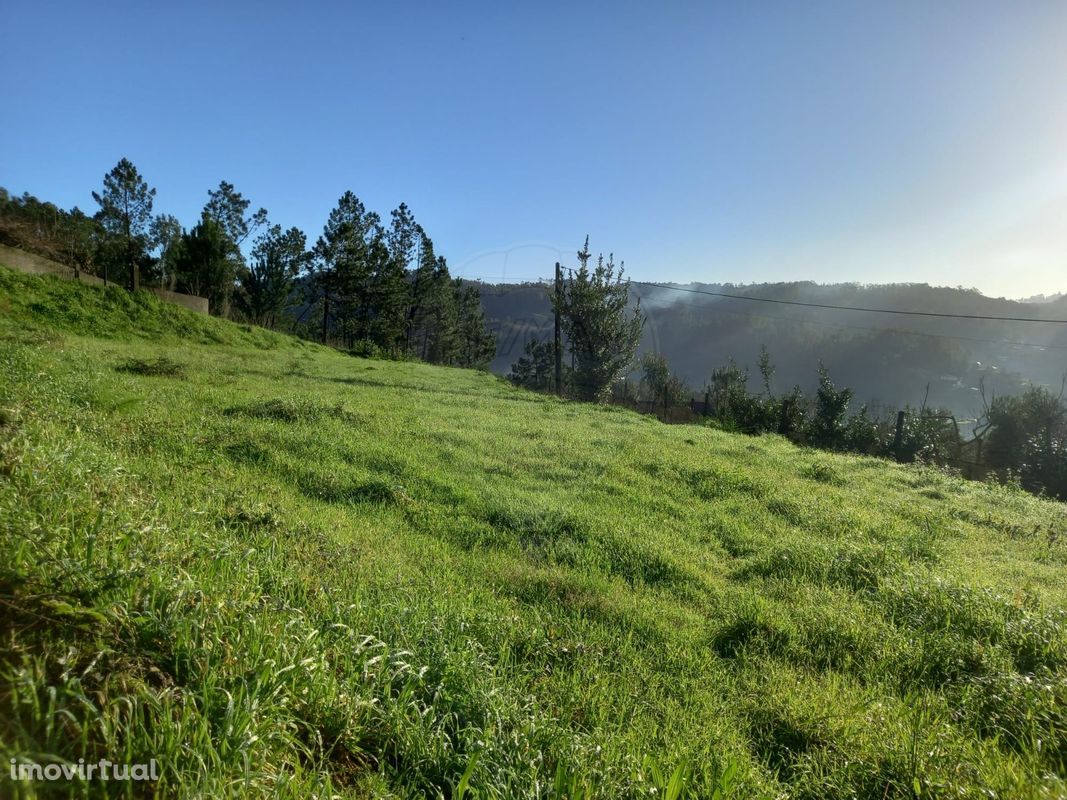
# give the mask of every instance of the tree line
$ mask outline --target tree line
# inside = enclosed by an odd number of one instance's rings
[[[560,318],[565,351],[561,392],[572,399],[619,404],[659,416],[663,421],[711,424],[727,430],[754,435],[779,434],[802,446],[932,464],[959,471],[967,477],[995,479],[1067,501],[1067,377],[1058,394],[1044,386],[1030,385],[1020,394],[987,397],[982,389],[983,411],[969,438],[962,435],[957,419],[946,409],[923,405],[879,413],[865,405],[853,411],[854,389],[836,386],[827,369],[819,363],[817,388],[808,394],[796,384],[787,392],[776,394],[772,388],[776,369],[765,346],[758,359],[759,389],[752,391],[749,370],[731,361],[713,370],[703,389],[697,393],[672,369],[663,354],[647,353],[638,361],[636,356],[644,321],[639,302],[630,304],[630,285],[611,257],[598,259],[592,268],[588,239],[578,255],[578,269],[569,271],[559,290],[549,289],[549,301]],[[514,384],[536,391],[555,392],[555,349],[553,341],[532,339],[507,376]]]
[[[302,230],[273,223],[264,207],[251,211],[252,203],[226,180],[210,191],[197,223],[186,229],[174,215],[154,213],[156,192],[127,158],[105,175],[101,189],[91,194],[98,209],[91,215],[76,207],[68,211],[25,193],[17,198],[0,188],[0,240],[134,290],[151,285],[208,298],[213,314],[289,331],[367,355],[420,359],[437,364],[485,368],[496,352],[495,338],[487,328],[477,287],[451,276],[445,258],[435,252],[433,242],[405,204],[392,211],[387,225],[349,190],[340,197],[314,244]]]

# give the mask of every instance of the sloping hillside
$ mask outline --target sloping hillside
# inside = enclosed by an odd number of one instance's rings
[[[800,450],[777,438],[752,439],[522,392],[487,374],[359,359],[268,333],[204,318],[154,300],[0,270],[0,535],[6,558],[0,568],[0,758],[24,760],[158,762],[163,796],[581,797],[715,796],[748,797],[1059,797],[1067,793],[1067,522],[1062,505],[916,468]],[[122,794],[128,783],[15,783],[4,770],[0,796]]]

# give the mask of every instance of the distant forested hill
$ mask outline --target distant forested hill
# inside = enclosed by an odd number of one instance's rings
[[[856,389],[856,402],[887,406],[918,405],[928,396],[928,404],[947,407],[964,419],[982,408],[978,387],[983,380],[987,395],[1013,393],[1026,381],[1058,387],[1067,368],[1067,325],[919,317],[814,308],[722,298],[634,283],[633,288],[648,316],[642,350],[659,350],[669,359],[671,366],[699,391],[714,368],[732,359],[751,368],[753,389],[760,378],[755,367],[762,346],[767,346],[776,368],[773,384],[780,390],[799,384],[808,390],[815,387],[818,361],[828,366],[836,383]],[[1043,302],[1021,302],[987,297],[976,291],[919,284],[866,285],[800,282],[756,285],[688,284],[681,288],[779,300],[983,316],[1067,319],[1067,297]],[[530,338],[552,338],[552,315],[544,286],[537,284],[480,285],[487,320],[498,336],[498,353],[490,368],[505,374]]]

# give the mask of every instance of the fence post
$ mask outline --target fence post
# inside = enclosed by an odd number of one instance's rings
[[[905,412],[902,410],[898,412],[896,422],[893,449],[894,454],[899,462],[901,457],[900,452],[902,445],[905,416]]]
[[[784,398],[782,402],[779,421],[778,432],[780,435],[787,436],[790,432],[790,428],[789,411],[791,402],[791,398]]]

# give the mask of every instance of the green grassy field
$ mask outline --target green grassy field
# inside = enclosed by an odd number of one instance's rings
[[[1067,797],[1067,518],[1064,505],[918,468],[800,449],[777,437],[755,439],[522,392],[487,374],[357,358],[273,334],[195,315],[154,299],[0,270],[0,725],[0,797],[144,795],[150,787],[129,783],[35,783],[10,780],[9,760],[159,762],[162,777],[151,789],[165,796],[392,797]]]

